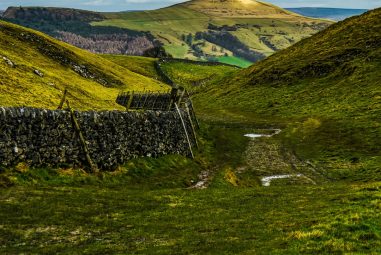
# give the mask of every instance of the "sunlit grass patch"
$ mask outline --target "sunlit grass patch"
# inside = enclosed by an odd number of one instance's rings
[[[320,230],[313,230],[309,232],[298,231],[292,232],[289,236],[289,238],[298,239],[296,240],[307,239],[314,239],[319,238],[325,235],[325,232],[324,232]]]

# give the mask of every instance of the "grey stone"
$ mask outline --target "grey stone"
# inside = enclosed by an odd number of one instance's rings
[[[44,73],[36,69],[34,71],[35,74],[41,77],[44,77]]]
[[[10,67],[15,68],[16,66],[17,65],[8,58],[4,56],[3,58],[2,56],[3,59]]]

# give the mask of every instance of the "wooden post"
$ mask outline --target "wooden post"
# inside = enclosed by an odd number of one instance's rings
[[[172,110],[172,106],[173,102],[171,94],[166,94],[168,95],[163,95],[162,99],[162,103],[161,110],[164,111],[168,111]]]
[[[134,97],[134,91],[132,91],[130,97],[126,106],[126,111],[129,111],[130,108]]]
[[[186,127],[185,123],[183,119],[180,111],[176,103],[175,102],[175,107],[179,115],[182,125],[183,126],[186,137],[189,147],[191,158],[194,159],[194,156],[191,143],[189,137]]]
[[[185,88],[181,87],[180,86],[180,91],[181,91],[179,96],[177,100],[177,105],[180,106],[181,106],[181,103],[183,98],[186,91]]]
[[[187,95],[190,105],[193,117],[194,117],[196,124],[198,129],[200,129],[200,126],[197,118],[195,112],[193,105],[193,103],[189,94],[188,91],[186,91]]]
[[[170,111],[172,108],[173,104],[176,104],[176,102],[178,94],[178,88],[176,87],[174,87],[171,92],[170,98],[170,102],[168,106],[168,109],[166,110]]]
[[[139,93],[139,97],[138,95],[139,99],[137,103],[136,108],[137,109],[139,109],[140,108],[141,102],[143,95],[140,91]]]
[[[145,109],[145,104],[146,106],[147,101],[150,97],[151,93],[149,90],[146,95],[146,97],[143,104],[142,108]]]
[[[151,106],[152,110],[156,110],[155,106],[158,96],[159,95],[154,93],[153,95],[154,99],[153,101],[152,99],[152,105]]]
[[[122,105],[126,107],[128,103],[129,95],[130,97],[130,92],[125,92],[121,94],[122,96]]]
[[[62,110],[64,104],[66,100],[66,96],[68,91],[67,92],[67,88],[66,90],[65,88],[63,96],[57,109],[60,110]]]
[[[197,137],[194,125],[192,119],[192,117],[191,117],[189,108],[187,104],[185,104],[186,111],[188,116],[189,120],[190,121],[193,134],[194,139],[196,146],[197,149],[199,149],[198,140],[197,142]]]
[[[80,128],[80,126],[77,120],[73,110],[70,106],[70,104],[68,100],[66,100],[66,103],[68,108],[71,115],[72,122],[77,134],[79,137],[82,148],[85,154],[86,159],[89,165],[92,172],[94,173],[98,173],[99,171],[97,167],[92,160],[90,156],[88,147]]]

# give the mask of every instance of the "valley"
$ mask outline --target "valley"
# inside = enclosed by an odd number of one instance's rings
[[[23,162],[13,166],[0,165],[0,253],[135,254],[381,254],[381,221],[379,216],[381,181],[381,126],[379,118],[381,109],[381,93],[379,81],[381,77],[381,8],[334,24],[307,18],[258,1],[228,0],[218,9],[213,8],[214,1],[197,0],[154,11],[108,13],[97,20],[92,15],[89,21],[93,27],[116,27],[125,31],[149,31],[170,54],[189,60],[154,57],[130,56],[116,54],[95,54],[60,41],[40,32],[0,20],[0,107],[30,107],[56,109],[66,88],[69,92],[67,96],[75,110],[126,111],[114,101],[120,92],[169,91],[171,84],[183,86],[190,94],[200,126],[197,130],[198,148],[194,148],[194,159],[178,154],[154,158],[150,156],[129,160],[114,169],[93,174],[86,169],[68,165],[34,168]],[[209,50],[228,64],[210,63],[194,55],[194,44]],[[267,57],[253,65],[233,52],[246,46],[252,51]],[[240,38],[233,48],[219,50],[226,38]],[[136,112],[156,115],[160,112],[141,109]],[[295,42],[283,43],[289,36],[294,36]],[[142,124],[142,136],[148,132]],[[276,36],[263,36],[284,31]],[[5,128],[0,127],[0,138]],[[156,130],[159,137],[164,132]]]

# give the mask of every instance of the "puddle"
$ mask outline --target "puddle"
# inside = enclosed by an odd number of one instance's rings
[[[253,138],[268,137],[269,137],[269,135],[261,134],[245,134],[244,136],[246,137]]]
[[[305,175],[299,174],[291,174],[287,175],[277,175],[265,177],[264,176],[261,180],[263,186],[267,187],[271,185],[271,181],[273,180],[280,179],[285,179],[298,177],[302,177]]]
[[[280,133],[281,133],[281,130],[279,129],[271,129],[269,130],[275,132],[272,134],[258,134],[252,133],[246,134],[243,136],[250,138],[254,138],[252,139],[263,137],[271,137]]]

